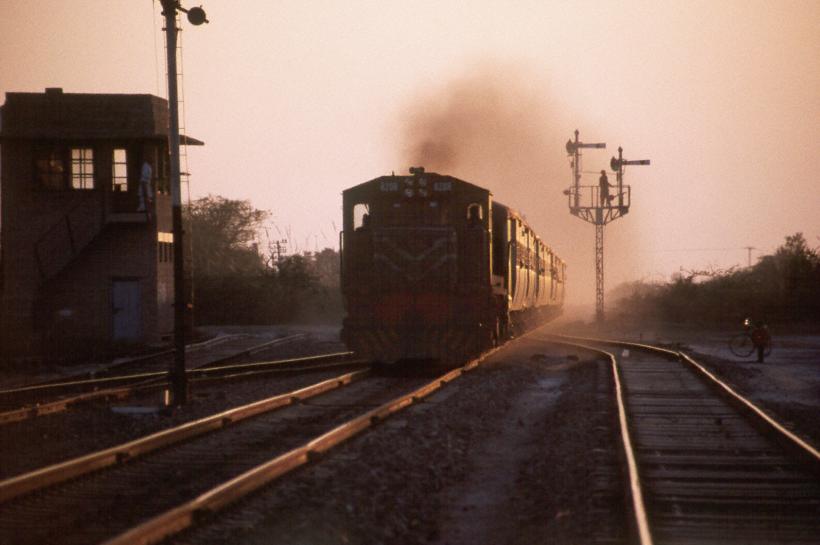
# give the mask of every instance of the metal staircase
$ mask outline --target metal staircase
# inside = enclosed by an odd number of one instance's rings
[[[105,196],[98,191],[85,195],[75,204],[38,239],[34,246],[35,258],[42,282],[54,277],[76,258],[98,235],[105,225],[104,214],[105,209],[101,200]]]

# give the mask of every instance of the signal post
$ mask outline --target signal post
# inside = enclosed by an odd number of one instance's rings
[[[187,403],[188,393],[185,360],[185,341],[184,326],[186,311],[186,300],[184,282],[184,271],[183,234],[180,179],[180,150],[177,54],[177,11],[186,12],[190,23],[197,26],[209,22],[202,7],[187,9],[183,8],[178,0],[161,0],[162,14],[165,20],[169,117],[169,160],[172,200],[174,287],[174,358],[169,368],[169,381],[170,385],[168,405],[179,406]]]
[[[582,186],[580,183],[582,174],[581,163],[581,148],[605,149],[606,143],[584,143],[579,140],[579,130],[574,133],[575,139],[566,141],[566,150],[571,159],[571,166],[573,170],[573,185],[563,193],[568,196],[570,213],[595,226],[596,301],[596,319],[599,323],[604,320],[604,269],[603,226],[621,217],[629,212],[631,197],[631,187],[623,184],[624,165],[650,165],[650,160],[629,161],[623,158],[623,149],[618,147],[618,158],[611,157],[610,167],[616,174],[616,195],[610,196],[601,192],[603,184]]]

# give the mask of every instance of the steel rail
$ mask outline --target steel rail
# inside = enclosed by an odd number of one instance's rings
[[[299,364],[282,366],[270,366],[258,368],[251,368],[247,370],[240,368],[236,370],[226,370],[218,374],[211,375],[202,373],[202,376],[195,376],[190,380],[195,383],[205,383],[227,381],[247,378],[265,375],[284,374],[296,374],[331,370],[341,368],[354,368],[358,367],[371,366],[372,362],[362,359],[348,359],[350,360],[331,361],[331,362],[300,365]]]
[[[114,369],[163,357],[174,355],[174,349],[167,349],[130,357],[117,358],[97,371],[86,372],[70,376],[74,377],[85,376],[93,377],[97,374],[106,373]],[[208,347],[224,343],[233,340],[249,336],[246,334],[230,334],[187,345],[186,346],[186,353],[196,352]],[[54,385],[59,386],[65,383],[72,383],[62,379],[52,381],[47,381],[36,383],[32,385],[9,389],[4,390],[0,390],[0,395],[11,393],[26,391],[31,389],[44,388]],[[286,337],[279,340],[284,340],[288,337]],[[94,380],[92,378],[84,380]]]
[[[40,390],[45,391],[56,389],[80,386],[96,386],[108,383],[166,376],[168,371],[162,371],[137,373],[126,375],[118,375],[105,377],[71,380],[64,380],[48,382],[8,389],[0,390],[0,396],[11,396],[19,394],[35,392]],[[210,367],[202,367],[186,370],[186,373],[196,372],[205,369],[213,369],[212,365],[221,363],[242,355],[252,355],[272,345],[297,339],[305,335],[301,334],[273,340],[212,361],[205,364]],[[174,351],[167,351],[144,357],[147,359],[172,354]],[[335,353],[326,356],[353,354],[349,352]]]
[[[66,379],[61,379],[39,382],[30,385],[4,389],[0,389],[0,395],[12,395],[41,389],[45,390],[76,385],[85,382],[92,383],[98,380],[105,380],[105,378],[95,379],[95,375],[133,364],[160,358],[166,356],[173,355],[173,349],[159,351],[132,357],[123,358],[119,360],[115,360],[98,371],[80,373],[70,376]],[[194,352],[215,345],[247,336],[246,334],[230,334],[186,346],[186,352]],[[85,379],[75,378],[82,376],[90,377]],[[75,380],[67,380],[74,376]]]
[[[791,441],[793,445],[801,449],[805,453],[814,458],[814,462],[820,462],[820,451],[811,445],[806,441],[787,429],[762,409],[756,405],[750,400],[740,394],[699,363],[683,352],[679,352],[681,359],[685,361],[711,380],[728,394],[755,414],[772,428]]]
[[[151,353],[130,357],[118,358],[114,360],[108,365],[103,368],[101,372],[106,372],[121,367],[150,360],[161,357],[174,355],[174,349],[167,349]],[[227,342],[233,340],[249,336],[248,334],[227,334],[229,335],[219,336],[203,341],[186,345],[186,353],[196,352],[202,349]]]
[[[167,387],[167,381],[155,382],[153,380],[167,377],[167,371],[162,371],[101,379],[96,381],[144,380],[144,382],[125,387],[100,390],[78,394],[50,402],[44,402],[7,411],[0,412],[0,426],[46,415],[65,411],[74,405],[102,399],[125,399],[136,391]],[[230,379],[281,371],[311,371],[310,367],[290,368],[288,366],[352,356],[352,352],[340,352],[315,356],[220,366],[191,369],[185,373],[194,380],[200,380],[204,377],[211,380],[223,378]],[[348,362],[340,362],[344,365],[353,365],[357,363],[364,363],[364,360],[352,360]],[[82,381],[78,384],[93,384],[98,382]],[[238,371],[248,371],[243,373]]]
[[[635,456],[630,433],[628,427],[627,417],[622,387],[616,358],[613,354],[607,353],[611,362],[616,392],[620,428],[624,450],[628,465],[631,493],[641,545],[652,545],[653,542],[649,528],[647,515]]]
[[[110,370],[153,359],[166,356],[171,356],[175,353],[174,348],[153,353],[120,360],[116,361],[102,369],[100,372],[106,372]],[[251,336],[250,334],[241,333],[239,334],[229,334],[217,337],[201,342],[186,345],[186,353],[192,353],[216,345],[225,343],[234,340]],[[233,357],[247,353],[251,355],[271,345],[292,341],[307,336],[303,333],[299,333],[275,339],[238,352],[214,361],[226,361]]]
[[[153,378],[160,378],[168,375],[167,371],[152,371],[148,372],[80,380],[49,383],[4,390],[0,390],[0,395],[12,395],[24,393],[29,393],[33,391],[82,386],[95,386],[123,381],[137,380]],[[208,367],[199,367],[186,370],[186,374],[192,376],[227,370],[233,370],[256,366],[282,365],[308,361],[320,361],[324,359],[347,357],[354,355],[349,351],[340,352],[286,359],[216,366],[210,366],[215,363],[219,363],[222,359],[207,363]],[[231,355],[230,359],[237,355]]]
[[[734,400],[741,404],[755,415],[770,428],[811,459],[816,463],[820,463],[820,451],[806,440],[800,437],[783,426],[771,415],[752,401],[738,392],[733,388],[687,354],[681,351],[675,351],[651,345],[626,341],[597,339],[593,338],[575,337],[560,335],[552,335],[556,337],[579,340],[601,344],[610,344],[622,347],[641,349],[664,354],[685,362],[697,371],[712,384],[722,390]]]
[[[351,357],[355,354],[350,351],[339,352],[277,360],[273,360],[226,365],[215,367],[206,367],[188,370],[193,377],[243,370],[269,369],[288,366],[294,364],[300,364],[314,362],[322,362],[327,360],[342,359]],[[366,360],[350,360],[351,363],[360,362]]]
[[[157,516],[105,542],[104,545],[146,545],[159,542],[194,525],[203,515],[215,513],[283,475],[316,459],[334,447],[368,429],[377,423],[416,403],[477,366],[499,349],[494,348],[463,366],[450,371],[427,384],[348,421],[306,443],[267,462],[255,467],[179,506]]]
[[[602,339],[587,337],[575,336],[556,334],[548,334],[548,337],[553,338],[566,339],[570,341],[578,341],[587,343],[604,344],[609,344],[629,348],[643,349],[665,354],[671,357],[679,358],[680,352],[662,347],[641,343],[611,339]],[[543,339],[549,341],[550,339]]]
[[[147,372],[97,378],[83,379],[46,383],[4,390],[0,391],[0,396],[12,396],[21,394],[34,393],[40,391],[47,392],[51,390],[55,390],[86,386],[94,387],[107,384],[125,381],[145,379],[167,376],[167,371],[151,371]]]
[[[372,363],[364,360],[354,361],[330,363],[305,367],[297,367],[281,369],[260,370],[210,377],[194,378],[191,383],[197,385],[208,385],[214,383],[219,383],[237,381],[243,381],[260,376],[283,375],[289,376],[317,372],[323,372],[344,370],[349,371],[368,369],[373,369]]]
[[[307,387],[261,400],[225,411],[171,428],[106,449],[82,456],[1,481],[0,482],[0,503],[6,502],[14,498],[108,467],[121,464],[127,461],[154,451],[232,424],[260,414],[284,407],[352,383],[369,375],[370,370],[360,370],[323,381]]]
[[[235,358],[246,356],[251,356],[275,345],[282,344],[300,339],[305,338],[307,334],[296,334],[279,338],[256,345],[227,356],[211,361],[198,368],[204,368],[208,366],[227,362]]]
[[[634,516],[641,545],[653,545],[653,540],[649,526],[647,513],[631,435],[629,430],[628,419],[617,359],[615,355],[595,347],[575,342],[550,340],[548,342],[581,348],[607,357],[610,361],[615,389],[619,420],[619,425],[628,471]]]
[[[73,396],[50,402],[46,402],[7,411],[0,413],[0,426],[38,417],[66,411],[73,405],[79,404],[96,400],[113,398],[120,399],[125,399],[129,397],[134,390],[133,386],[121,388],[101,390],[79,394]]]

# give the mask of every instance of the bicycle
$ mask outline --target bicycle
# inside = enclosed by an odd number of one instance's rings
[[[772,350],[771,336],[766,325],[761,325],[753,326],[750,320],[746,319],[743,324],[744,328],[744,332],[732,336],[729,341],[729,346],[730,350],[735,356],[743,358],[749,357],[758,349],[758,361],[762,362],[764,357],[769,356]]]

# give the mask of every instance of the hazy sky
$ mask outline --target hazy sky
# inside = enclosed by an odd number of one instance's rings
[[[802,230],[812,246],[820,245],[820,1],[506,1],[315,1],[195,0],[202,1],[211,23],[197,28],[183,22],[187,132],[207,145],[189,150],[193,197],[213,193],[252,201],[255,207],[272,210],[275,225],[301,250],[337,246],[342,189],[392,171],[405,172],[412,161],[490,188],[499,200],[523,212],[543,238],[569,262],[571,300],[594,301],[593,227],[569,215],[562,191],[572,183],[563,144],[577,127],[583,140],[607,142],[607,151],[590,150],[584,157],[585,183],[592,184],[621,144],[628,159],[652,159],[652,166],[628,169],[625,182],[632,186],[632,212],[605,229],[607,287],[628,279],[666,277],[677,270],[746,264],[746,245],[769,253],[789,234]],[[165,96],[163,49],[159,2],[149,0],[0,0],[0,93],[62,87],[66,92],[149,93]],[[418,139],[445,139],[456,156],[446,161],[417,154]]]

